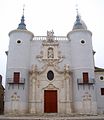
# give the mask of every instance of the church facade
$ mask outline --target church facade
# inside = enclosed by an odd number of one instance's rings
[[[26,26],[24,22],[24,15],[23,15],[17,29],[10,32],[9,34],[10,40],[9,45],[9,49],[7,53],[7,66],[6,75],[5,98],[5,106],[4,110],[5,114],[27,114],[25,113],[34,114],[52,113],[67,114],[75,113],[78,114],[95,114],[104,112],[104,102],[103,104],[104,98],[104,70],[99,68],[95,67],[94,60],[94,53],[92,45],[92,35],[91,31],[87,30],[87,26],[85,24],[81,19],[79,15],[76,16],[76,20],[74,24],[73,29],[65,36],[55,36],[53,31],[47,31],[47,36],[34,36],[34,34],[26,29]]]

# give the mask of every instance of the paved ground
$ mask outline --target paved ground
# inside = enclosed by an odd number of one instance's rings
[[[104,120],[104,115],[92,116],[80,116],[82,115],[78,116],[80,115],[74,116],[66,116],[68,117],[64,116],[59,116],[55,115],[57,116],[52,115],[48,115],[34,116],[29,115],[31,116],[28,115],[24,116],[8,116],[0,115],[0,120]]]

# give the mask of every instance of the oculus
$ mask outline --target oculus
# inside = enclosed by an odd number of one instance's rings
[[[17,40],[17,43],[20,44],[21,42],[21,40]]]
[[[81,40],[81,43],[84,44],[85,44],[85,40]]]
[[[54,79],[54,75],[53,71],[49,70],[51,71],[48,71],[47,76],[48,80],[53,80]]]
[[[104,80],[104,77],[102,76],[100,76],[100,80]]]

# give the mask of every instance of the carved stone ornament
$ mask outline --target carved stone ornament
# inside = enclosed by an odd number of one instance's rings
[[[49,66],[50,64],[51,66],[57,62],[58,63],[62,62],[65,57],[61,54],[61,51],[58,51],[58,48],[59,44],[58,40],[55,40],[55,38],[53,30],[51,31],[47,31],[47,33],[46,40],[43,40],[42,43],[42,51],[40,51],[40,54],[35,57],[41,62],[47,62]]]
[[[36,81],[37,79],[38,70],[37,65],[32,65],[30,72],[29,70],[30,79],[34,78]]]
[[[65,80],[70,78],[70,74],[71,72],[69,68],[69,65],[66,65],[65,63],[64,68],[64,74]]]
[[[47,64],[51,66],[57,63],[59,63],[63,61],[65,57],[62,55],[61,56],[61,52],[58,52],[57,58],[58,59],[54,58],[54,52],[56,52],[52,50],[54,49],[49,48],[47,52],[47,58],[44,59],[43,55],[43,51],[41,51],[40,55],[38,55],[35,57],[39,60],[37,61],[43,62],[41,61],[49,63]]]
[[[36,59],[37,57],[39,61],[42,61],[43,55],[43,51],[41,51],[39,56],[38,54],[36,57]]]
[[[31,70],[29,72],[30,76],[31,76],[35,77],[36,80],[36,77],[36,76],[45,72],[49,66],[50,65],[46,62],[39,70],[37,65],[32,65]],[[52,64],[51,64],[56,72],[60,74],[64,74],[68,75],[66,74],[70,75],[71,73],[69,66],[70,65],[66,65],[65,63],[64,68],[61,68],[59,67],[57,62],[53,64],[53,61]]]
[[[53,30],[51,31],[47,31],[47,41],[49,42],[53,42],[54,40],[54,34]]]
[[[83,101],[91,101],[91,96],[92,98],[91,93],[90,95],[87,91],[84,96],[83,94]]]
[[[37,65],[32,65],[31,70],[29,72],[30,78],[31,84],[30,82],[31,85],[35,83],[36,83],[38,87],[40,86],[40,82],[37,78],[37,77],[39,73],[39,71]]]
[[[51,84],[47,84],[49,85],[42,89],[49,90],[55,90],[59,88],[57,88],[52,84],[50,83]]]
[[[48,58],[52,59],[50,58],[54,58],[54,53],[53,48],[49,48],[48,51],[48,56],[47,54]]]
[[[19,101],[20,97],[20,95],[19,97],[15,91],[14,94],[11,96],[11,100],[14,101]]]

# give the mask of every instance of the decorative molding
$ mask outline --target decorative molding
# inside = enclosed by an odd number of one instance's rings
[[[30,85],[33,86],[31,85],[36,83],[39,89],[40,84],[40,82],[41,81],[37,80],[37,77],[39,73],[39,71],[37,65],[32,65],[30,72],[29,70],[30,80]]]
[[[59,88],[57,88],[51,83],[49,84],[47,84],[49,85],[42,89],[47,90],[57,90]]]
[[[59,67],[57,62],[54,63],[51,59],[49,62],[44,64],[44,66],[39,69],[38,69],[37,65],[32,65],[31,70],[29,72],[30,77],[35,79],[36,81],[37,79],[37,75],[41,74],[45,72],[49,66],[53,66],[54,69],[57,73],[67,75],[65,76],[69,78],[69,76],[71,73],[69,65],[65,64],[63,69],[62,69]]]
[[[34,78],[36,81],[38,72],[37,65],[32,65],[31,70],[30,69],[29,74],[32,78],[30,79]]]

